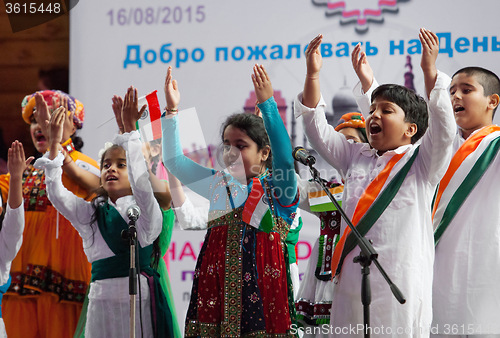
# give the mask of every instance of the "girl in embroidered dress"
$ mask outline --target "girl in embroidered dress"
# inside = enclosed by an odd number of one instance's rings
[[[141,273],[139,277],[139,294],[136,314],[136,334],[146,337],[173,337],[172,316],[161,287],[157,272],[152,268],[151,257],[154,253],[153,244],[162,230],[162,212],[154,197],[141,148],[139,134],[135,129],[134,119],[141,115],[145,107],[139,111],[137,105],[137,91],[130,87],[125,98],[122,114],[125,134],[115,136],[114,145],[105,150],[101,158],[101,187],[91,203],[75,196],[63,187],[60,179],[63,156],[57,149],[56,145],[61,136],[61,131],[64,109],[57,110],[51,118],[49,134],[49,153],[35,163],[36,166],[46,168],[47,192],[52,203],[63,215],[69,219],[82,238],[85,253],[92,264],[92,280],[88,296],[89,300],[85,337],[124,337],[129,335],[129,296],[128,291],[129,243],[121,240],[121,231],[128,228],[127,208],[137,203],[142,212],[136,223],[139,252],[138,263]],[[155,304],[155,309],[151,309],[151,304]],[[150,289],[156,291],[150,295]]]
[[[74,334],[91,274],[91,269],[83,250],[81,238],[66,218],[62,217],[47,199],[44,171],[35,169],[31,164],[25,170],[22,177],[25,227],[22,246],[12,262],[11,269],[12,282],[3,300],[4,319],[8,337],[69,337]],[[43,153],[48,149],[47,134],[44,123],[39,122],[50,119],[50,112],[61,105],[66,106],[68,114],[65,120],[61,147],[65,148],[62,180],[65,187],[78,196],[87,198],[91,193],[91,188],[80,179],[82,175],[87,175],[90,181],[98,181],[99,170],[97,162],[78,151],[78,142],[73,143],[72,138],[76,129],[81,129],[84,121],[84,108],[81,102],[60,91],[43,91],[26,96],[22,103],[22,119],[29,124],[33,144],[38,152]],[[5,201],[10,193],[9,186],[11,175],[0,175],[0,187]]]
[[[250,336],[283,337],[292,336],[291,327],[294,310],[288,270],[287,250],[284,242],[295,215],[297,204],[297,190],[290,141],[274,100],[272,86],[264,67],[255,65],[252,78],[263,119],[251,114],[238,114],[230,116],[222,127],[223,156],[227,171],[218,171],[200,166],[183,155],[179,139],[177,107],[180,96],[176,81],[172,79],[170,66],[167,73],[165,88],[167,104],[167,117],[162,119],[163,147],[164,160],[168,170],[197,193],[210,200],[208,231],[197,262],[190,303],[186,320],[185,337],[241,337]]]

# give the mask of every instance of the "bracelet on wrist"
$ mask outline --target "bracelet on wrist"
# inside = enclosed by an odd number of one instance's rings
[[[61,144],[62,148],[69,154],[76,150],[73,142],[71,138],[68,139],[68,140]]]

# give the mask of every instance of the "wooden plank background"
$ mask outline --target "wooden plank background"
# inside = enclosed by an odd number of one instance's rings
[[[38,85],[39,79],[39,71],[57,67],[69,67],[69,14],[65,15],[42,25],[16,33],[12,33],[7,15],[5,11],[5,6],[0,6],[0,103],[1,107],[0,118],[0,127],[3,138],[0,142],[0,157],[4,152],[1,146],[9,147],[14,140],[18,140],[23,143],[27,156],[35,154],[35,149],[30,135],[29,126],[21,119],[21,104],[23,97],[40,89]]]

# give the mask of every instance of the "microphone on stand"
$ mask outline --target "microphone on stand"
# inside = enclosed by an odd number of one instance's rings
[[[121,236],[123,240],[131,240],[136,238],[136,234],[135,223],[139,217],[141,213],[140,208],[136,205],[132,205],[127,208],[127,209],[126,213],[129,220],[129,225],[128,229],[121,232]]]
[[[307,166],[311,166],[315,164],[316,160],[305,148],[298,146],[292,151],[292,155],[295,160]]]
[[[127,216],[131,222],[136,222],[139,217],[141,213],[140,209],[136,204],[129,206],[126,212]]]

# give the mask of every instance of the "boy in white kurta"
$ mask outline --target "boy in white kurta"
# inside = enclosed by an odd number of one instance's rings
[[[429,128],[421,140],[420,146],[416,143],[427,127],[426,108],[416,96],[410,93],[403,87],[391,85],[374,95],[366,125],[370,145],[349,143],[344,137],[327,124],[324,112],[326,104],[319,94],[319,70],[321,66],[321,56],[319,52],[320,36],[311,42],[306,53],[308,71],[303,94],[299,94],[296,101],[296,116],[303,116],[304,129],[313,148],[343,175],[345,182],[343,205],[348,216],[352,217],[357,209],[359,200],[365,196],[365,189],[381,178],[382,174],[391,162],[401,156],[386,178],[384,188],[420,148],[398,192],[380,217],[367,233],[379,255],[379,260],[392,280],[405,295],[406,303],[402,306],[392,294],[387,284],[377,269],[371,269],[371,336],[384,337],[428,337],[432,316],[431,302],[432,270],[434,255],[430,205],[435,187],[443,175],[451,157],[451,143],[455,130],[451,105],[446,90],[450,79],[435,69],[434,63],[439,49],[437,38],[424,31],[424,48],[422,65],[429,99],[430,115]],[[335,337],[350,336],[363,336],[363,312],[360,294],[361,286],[360,266],[353,263],[353,258],[361,251],[356,247],[345,258],[335,287],[332,305],[330,335]],[[391,90],[407,95],[407,100],[391,100]],[[341,232],[347,227],[343,221]]]
[[[450,94],[457,124],[460,129],[453,142],[454,156],[446,174],[442,180],[436,198],[433,221],[436,245],[433,291],[433,304],[434,318],[432,327],[436,337],[500,337],[500,289],[498,285],[500,278],[500,195],[498,191],[500,185],[498,149],[500,145],[500,127],[492,124],[493,116],[500,99],[500,79],[488,70],[477,67],[469,67],[459,70],[453,77],[450,89]],[[465,198],[461,206],[456,206],[458,198]]]

